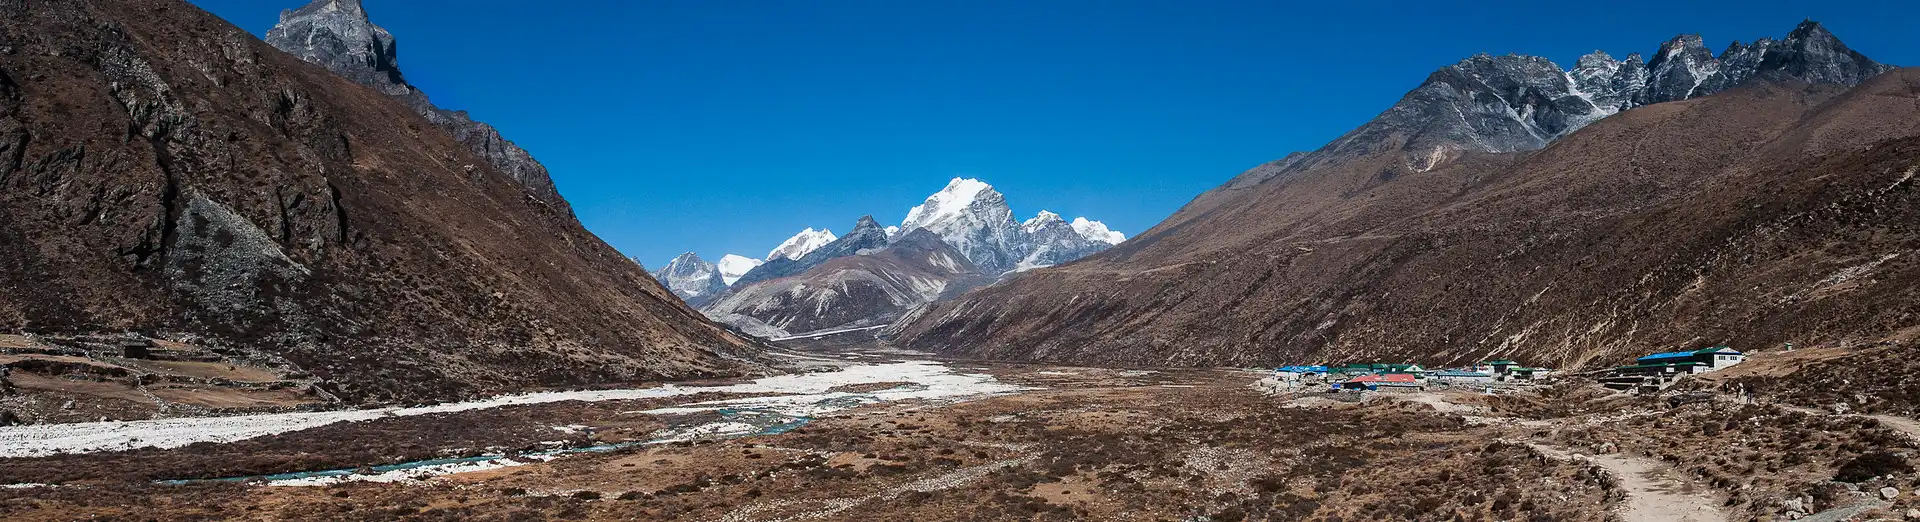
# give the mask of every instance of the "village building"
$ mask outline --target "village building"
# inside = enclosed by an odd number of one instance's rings
[[[1495,382],[1496,376],[1490,373],[1474,371],[1452,370],[1444,370],[1434,374],[1432,379],[1438,382],[1453,384],[1483,384]]]
[[[1494,360],[1480,363],[1474,367],[1473,371],[1488,373],[1494,375],[1506,375],[1510,369],[1521,366],[1519,363],[1511,360]]]
[[[1387,373],[1381,374],[1362,375],[1347,381],[1343,387],[1349,389],[1355,389],[1362,388],[1372,390],[1382,390],[1389,389],[1399,391],[1419,389],[1424,388],[1423,382],[1416,375],[1404,373]]]
[[[1527,381],[1545,377],[1552,372],[1552,369],[1527,367],[1515,361],[1509,360],[1494,360],[1480,363],[1474,367],[1472,371],[1490,374],[1497,380],[1504,381],[1512,381],[1516,380]]]
[[[1641,388],[1657,390],[1669,385],[1680,377],[1724,369],[1743,362],[1746,354],[1724,346],[1691,351],[1658,353],[1637,358],[1635,364],[1613,368],[1601,381],[1610,388],[1623,389]]]
[[[1322,377],[1326,375],[1331,371],[1329,367],[1322,365],[1290,365],[1281,367],[1274,369],[1274,375],[1279,378],[1288,380],[1310,377]]]
[[[1332,370],[1346,375],[1361,375],[1395,373],[1415,374],[1425,372],[1424,368],[1416,364],[1363,363],[1351,363]]]
[[[1615,369],[1632,373],[1676,373],[1695,374],[1724,369],[1743,362],[1746,357],[1742,352],[1723,346],[1692,351],[1660,353],[1637,358],[1636,364]]]

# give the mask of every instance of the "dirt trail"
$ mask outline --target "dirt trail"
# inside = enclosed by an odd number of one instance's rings
[[[1890,415],[1868,415],[1838,414],[1824,410],[1784,404],[1775,404],[1782,409],[1798,412],[1810,415],[1845,415],[1872,418],[1886,427],[1900,432],[1920,442],[1920,420],[1905,417]]]
[[[1920,422],[1910,418],[1888,415],[1870,415],[1869,417],[1878,421],[1883,425],[1887,427],[1901,432],[1917,440],[1920,440]]]
[[[1647,459],[1616,455],[1577,455],[1556,447],[1532,444],[1535,449],[1555,458],[1586,460],[1607,469],[1618,481],[1619,487],[1627,492],[1626,502],[1618,512],[1621,522],[1725,522],[1729,517],[1720,507],[1720,502],[1682,477],[1676,476],[1669,467]]]
[[[1529,446],[1552,458],[1590,462],[1607,470],[1617,481],[1618,488],[1626,492],[1626,501],[1615,509],[1621,522],[1726,522],[1730,517],[1721,507],[1722,503],[1706,488],[1697,485],[1665,464],[1644,457],[1633,457],[1622,454],[1598,455],[1576,454],[1563,448],[1528,441]],[[1449,402],[1444,395],[1423,393],[1407,397],[1413,401],[1431,405],[1443,413],[1460,413],[1479,424],[1511,424],[1538,428],[1556,425],[1556,421],[1519,419],[1507,417],[1470,415],[1474,413],[1484,414],[1483,408]]]

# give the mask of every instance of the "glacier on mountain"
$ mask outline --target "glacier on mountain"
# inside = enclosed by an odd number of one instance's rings
[[[716,264],[726,286],[730,286],[748,272],[764,263],[764,261],[734,254],[726,254]]]

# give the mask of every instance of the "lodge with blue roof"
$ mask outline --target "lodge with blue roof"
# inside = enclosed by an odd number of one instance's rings
[[[1746,355],[1725,345],[1700,350],[1657,353],[1637,358],[1633,364],[1614,368],[1602,380],[1603,384],[1620,389],[1649,386],[1655,389],[1663,388],[1682,376],[1698,374],[1724,369],[1743,362]]]

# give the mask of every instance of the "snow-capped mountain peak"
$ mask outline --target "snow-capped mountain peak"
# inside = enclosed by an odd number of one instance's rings
[[[727,254],[717,263],[718,269],[723,279],[724,284],[730,286],[742,276],[752,269],[761,265],[764,261],[733,254]]]
[[[790,238],[769,253],[765,260],[770,261],[780,258],[786,258],[792,260],[797,260],[809,253],[838,239],[831,230],[824,229],[817,231],[809,227]]]
[[[706,262],[693,252],[688,252],[680,255],[659,270],[653,273],[654,277],[675,294],[692,305],[697,306],[719,294],[725,288],[720,271],[714,264]]]
[[[1058,214],[1047,210],[1042,210],[1035,217],[1022,222],[1022,230],[1027,233],[1031,234],[1040,229],[1054,222],[1065,222],[1063,218]]]
[[[942,190],[928,197],[922,204],[911,209],[900,227],[903,235],[922,228],[937,235],[986,272],[997,273],[1009,270],[1024,256],[1022,232],[1002,194],[980,180],[968,178],[955,178]]]
[[[967,211],[979,200],[987,198],[1003,200],[1003,197],[988,184],[977,179],[969,178],[954,178],[942,191],[928,197],[924,203],[911,209],[902,226],[903,230],[911,230],[933,222],[937,222]]]
[[[1090,220],[1083,217],[1077,217],[1072,221],[1071,226],[1075,232],[1088,239],[1102,242],[1112,245],[1117,245],[1124,241],[1126,237],[1123,233],[1110,230],[1103,222]]]

